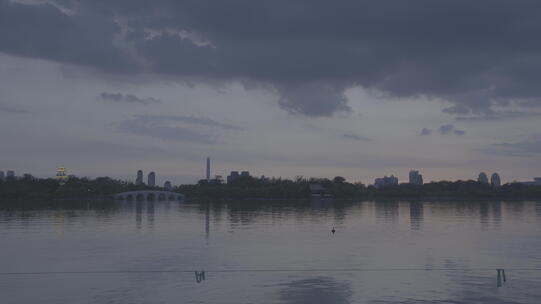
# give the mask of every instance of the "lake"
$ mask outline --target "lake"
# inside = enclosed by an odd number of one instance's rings
[[[70,202],[39,204],[23,203],[0,207],[0,287],[1,303],[242,303],[539,303],[541,296],[541,201],[456,201],[452,202],[412,201],[370,201],[352,202],[315,200],[311,201],[229,201],[204,204],[169,202]],[[498,268],[504,268],[507,280],[500,289],[496,285]],[[205,279],[198,283],[194,271],[205,271]]]

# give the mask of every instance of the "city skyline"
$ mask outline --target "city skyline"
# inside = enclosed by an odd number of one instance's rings
[[[490,180],[486,173],[482,170],[476,177],[453,180],[449,179],[424,181],[423,176],[419,170],[411,169],[408,174],[408,178],[406,182],[402,182],[398,175],[392,174],[389,176],[377,177],[371,182],[356,180],[345,180],[351,183],[361,183],[365,185],[373,185],[377,188],[393,185],[406,184],[422,185],[425,183],[445,181],[476,181],[497,187],[503,184],[517,182],[532,185],[537,185],[541,184],[541,177],[534,177],[530,179],[526,179],[509,181],[502,180],[498,172],[491,173]],[[222,175],[216,175],[213,179],[210,175],[210,157],[207,156],[204,176],[195,182],[189,183],[179,183],[171,182],[167,176],[161,177],[153,171],[150,171],[147,176],[147,183],[144,182],[144,170],[138,169],[133,179],[129,177],[125,178],[120,177],[119,179],[131,182],[137,185],[145,185],[153,187],[162,184],[164,188],[171,188],[173,184],[181,185],[182,184],[194,184],[202,180],[209,182],[214,179],[219,179],[222,183],[228,183],[232,182],[238,178],[245,176],[258,178],[258,176],[251,175],[250,172],[245,170],[241,171],[236,170],[230,171],[224,181]],[[64,178],[70,177],[65,174],[66,167],[58,167],[56,176],[39,177],[26,172],[23,176],[31,176],[41,178],[58,178],[58,173],[60,169],[64,174]],[[6,174],[0,169],[0,181],[9,177],[20,177],[12,170],[8,170]],[[302,176],[307,179],[314,178],[325,178],[330,180],[337,176],[330,177],[328,176]],[[281,176],[266,176],[262,173],[260,178],[284,178]],[[107,175],[101,175],[100,177],[111,176]],[[295,178],[302,177],[296,174]],[[89,177],[87,176],[77,176],[80,177]]]
[[[541,114],[541,90],[537,84],[539,46],[532,42],[541,32],[537,15],[541,10],[531,3],[475,2],[454,1],[453,10],[443,10],[439,4],[395,3],[392,14],[387,14],[387,6],[377,1],[366,4],[347,0],[342,6],[302,1],[298,4],[314,14],[298,19],[282,12],[296,11],[297,7],[289,2],[270,3],[265,7],[243,1],[213,10],[200,3],[152,1],[157,10],[148,10],[144,4],[78,2],[74,1],[0,1],[4,31],[0,35],[0,140],[3,144],[0,166],[45,177],[57,166],[65,166],[73,172],[93,177],[105,174],[120,178],[132,177],[132,169],[144,164],[176,183],[190,183],[199,180],[203,156],[213,155],[213,172],[229,172],[230,168],[246,168],[256,175],[281,176],[343,176],[350,180],[370,181],[379,176],[394,174],[404,181],[412,167],[421,170],[426,181],[467,179],[484,170],[502,172],[503,181],[529,180],[539,175],[541,159],[541,134],[538,130]],[[502,29],[501,19],[506,19],[510,30]],[[465,24],[447,27],[466,17]],[[252,14],[261,14],[267,18],[251,18]],[[158,11],[170,12],[168,19]],[[203,18],[205,12],[214,18]]]

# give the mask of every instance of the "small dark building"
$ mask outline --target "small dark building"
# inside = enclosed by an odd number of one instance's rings
[[[309,184],[310,195],[313,197],[332,197],[333,195],[325,188],[320,184]]]

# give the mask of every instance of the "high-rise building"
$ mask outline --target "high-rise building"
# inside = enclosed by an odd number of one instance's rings
[[[240,176],[238,171],[231,171],[229,176],[227,176],[227,183],[230,183],[234,181],[240,177],[238,176]]]
[[[142,170],[138,170],[137,172],[136,185],[140,185],[143,184],[143,172]]]
[[[240,175],[243,177],[249,177],[250,175],[249,171],[242,171]]]
[[[415,170],[411,170],[409,173],[409,183],[415,185],[422,185],[423,183],[423,178],[421,174],[419,174],[419,171]]]
[[[478,177],[478,182],[486,184],[490,183],[489,182],[488,178],[485,172],[481,172]]]
[[[164,189],[169,191],[172,190],[172,185],[170,181],[166,181],[164,184]]]
[[[206,179],[208,183],[210,180],[211,173],[210,164],[210,157],[207,157],[206,162]]]
[[[398,178],[393,175],[389,176],[391,177],[384,176],[383,178],[376,178],[375,181],[374,185],[376,188],[380,188],[389,186],[393,186],[398,185]]]
[[[501,186],[501,181],[500,177],[498,173],[493,173],[491,177],[491,184],[493,187],[497,187]]]
[[[68,178],[67,172],[65,167],[58,167],[56,173],[56,179],[61,182],[65,182]]]
[[[5,175],[4,171],[0,171],[0,180],[4,180],[5,179]]]
[[[6,175],[6,179],[11,180],[15,179],[15,172],[11,170],[8,170]]]
[[[148,175],[147,184],[148,186],[153,187],[155,186],[155,172],[150,172]]]

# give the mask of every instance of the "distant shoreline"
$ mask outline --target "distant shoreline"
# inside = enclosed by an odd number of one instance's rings
[[[475,181],[449,181],[433,182],[420,185],[402,184],[378,188],[358,183],[349,183],[339,176],[332,179],[305,179],[299,178],[295,180],[279,179],[259,179],[247,176],[231,183],[209,182],[205,180],[196,184],[182,185],[167,188],[138,185],[125,181],[112,179],[107,177],[93,179],[73,177],[64,182],[53,179],[40,179],[32,178],[4,181],[0,181],[0,203],[5,200],[85,200],[104,201],[111,200],[116,194],[130,192],[134,193],[143,192],[169,191],[182,194],[186,201],[203,201],[214,200],[218,201],[245,200],[259,201],[300,200],[325,200],[329,199],[342,200],[429,200],[437,201],[454,200],[506,200],[513,201],[541,199],[541,185],[527,185],[520,183],[510,183],[496,187],[488,184]],[[150,197],[128,197],[133,201],[140,199],[151,199],[150,194],[146,195]]]

